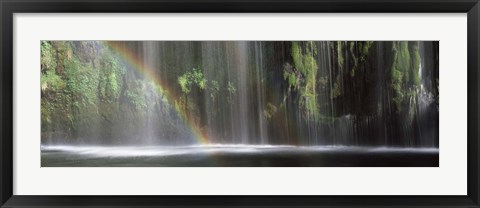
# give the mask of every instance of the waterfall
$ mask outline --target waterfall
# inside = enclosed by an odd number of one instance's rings
[[[67,112],[53,111],[51,106],[42,111],[42,141],[54,143],[64,137],[71,137],[70,141],[93,142],[84,138],[100,138],[106,144],[177,145],[216,144],[326,146],[367,146],[438,147],[438,44],[433,42],[418,42],[326,41],[165,41],[99,42],[94,46],[87,41],[78,43],[66,43],[73,55],[60,62],[68,64],[70,59],[75,59],[78,71],[85,70],[84,74],[78,74],[73,70],[66,68],[64,76],[92,76],[81,80],[69,79],[64,86],[77,87],[60,92],[72,92],[71,98],[76,102],[55,104],[68,106],[60,109],[74,109]],[[42,96],[42,105],[53,100],[57,94],[49,92],[48,82]],[[85,56],[92,47],[97,47],[101,51],[95,56]],[[76,89],[91,89],[82,85],[87,82],[94,86],[87,94]],[[416,85],[417,76],[421,84]]]

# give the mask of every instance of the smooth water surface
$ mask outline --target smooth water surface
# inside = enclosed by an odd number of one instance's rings
[[[293,166],[314,167],[329,167],[374,166],[397,167],[416,166],[439,167],[438,148],[413,148],[369,147],[334,146],[301,146],[279,145],[219,145],[168,146],[42,146],[42,167],[152,167],[252,167],[262,166],[267,167],[289,167]]]

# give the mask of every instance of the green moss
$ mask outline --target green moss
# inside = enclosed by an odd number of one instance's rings
[[[220,86],[218,82],[219,81],[213,80],[211,81],[210,82],[210,96],[212,100],[216,100],[215,99],[217,96],[220,89]]]
[[[41,67],[42,71],[53,70],[55,70],[57,65],[56,55],[56,51],[53,47],[49,41],[41,41]]]
[[[143,83],[142,81],[134,81],[136,82],[132,82],[132,84],[126,92],[126,95],[130,104],[135,107],[136,110],[139,111],[145,110],[147,107],[146,100]]]
[[[335,83],[333,85],[332,94],[332,98],[336,98],[340,96],[342,93],[340,87],[340,77],[338,74],[336,80],[335,78]]]
[[[192,70],[188,71],[182,75],[177,78],[177,81],[180,86],[183,93],[188,94],[189,94],[192,88],[193,87],[197,87],[202,90],[204,90],[207,86],[207,81],[204,77],[203,73],[200,69],[193,68]]]
[[[122,77],[124,76],[126,69],[120,64],[118,59],[114,56],[112,51],[104,49],[97,61],[99,67],[99,84],[100,98],[105,102],[115,102],[119,97],[121,92],[122,84]]]
[[[263,112],[264,117],[268,120],[272,119],[272,118],[275,114],[277,111],[277,107],[273,104],[269,102],[270,103],[267,103],[265,110]]]
[[[116,73],[110,73],[110,75],[108,77],[108,86],[111,91],[112,97],[117,97],[119,93],[119,85],[117,80],[117,76]]]
[[[44,73],[41,74],[41,90],[44,92],[48,90],[49,91],[55,91],[63,89],[65,87],[65,83],[63,79],[58,75],[56,73],[54,70],[49,70]]]
[[[362,46],[362,56],[364,57],[368,56],[370,49],[373,44],[373,41],[367,41],[363,43]]]
[[[392,47],[393,57],[393,62],[391,72],[391,87],[393,94],[393,101],[395,105],[397,112],[403,112],[403,106],[408,105],[408,101],[413,99],[414,100],[416,96],[416,88],[417,90],[421,81],[419,72],[420,62],[420,58],[418,42],[411,42],[403,41],[401,42],[394,42]]]
[[[232,82],[229,81],[227,85],[227,91],[231,94],[235,94],[236,90],[236,89]]]
[[[187,77],[185,74],[179,77],[178,78],[178,82],[181,88],[182,92],[188,94],[190,91],[190,87],[188,82],[189,82]]]
[[[403,96],[403,73],[401,69],[397,67],[396,62],[394,62],[394,66],[391,71],[391,87],[393,91],[394,94],[393,99],[394,104],[398,112],[400,112],[402,108]]]
[[[286,63],[283,68],[283,78],[288,82],[289,88],[297,89],[300,82],[300,81],[296,74],[294,69],[290,64]]]
[[[298,80],[294,73],[291,73],[287,75],[288,82],[290,86],[296,86],[298,82]]]
[[[412,71],[410,80],[411,79],[413,82],[413,86],[414,84],[417,88],[419,86],[421,81],[420,78],[420,65],[421,59],[419,49],[419,43],[417,42],[410,42],[409,47],[411,58],[411,65]]]
[[[407,83],[410,81],[411,74],[410,76],[411,71],[410,69],[411,65],[410,60],[411,62],[408,46],[408,42],[402,41],[404,42],[400,42],[399,47],[399,52],[398,54],[399,56],[397,60],[397,69],[402,71],[406,75],[402,77],[405,79],[403,80],[406,84]]]
[[[65,138],[67,134],[73,138],[80,136],[89,137],[100,136],[97,126],[102,126],[107,122],[111,123],[117,119],[125,116],[134,120],[144,119],[146,115],[158,101],[167,103],[166,98],[158,87],[153,83],[145,79],[130,77],[126,73],[126,66],[115,51],[100,42],[94,41],[71,42],[67,41],[41,41],[41,79],[42,95],[41,102],[42,138],[51,138],[59,135]],[[131,126],[124,126],[125,131],[134,131],[141,123],[133,122]],[[110,130],[102,131],[108,134]],[[169,109],[166,106],[163,110]]]
[[[67,88],[74,98],[79,100],[83,105],[91,104],[95,104],[97,101],[97,87],[99,83],[99,71],[93,68],[93,66],[89,63],[81,63],[78,59],[74,59],[67,64],[65,69],[67,80]]]
[[[352,60],[353,58],[353,63],[351,67],[350,74],[351,77],[355,77],[356,71],[359,63],[358,62],[357,53],[356,55],[355,48],[355,41],[351,41],[350,43],[349,41],[349,50]]]
[[[303,74],[304,74],[303,57],[302,50],[298,43],[297,42],[293,42],[292,45],[292,51],[291,53],[293,61],[294,66]]]
[[[349,62],[350,69],[349,73],[351,77],[355,77],[356,73],[357,75],[357,70],[362,69],[362,67],[366,62],[369,55],[372,47],[375,43],[372,41],[352,41],[347,43],[349,52],[349,58],[351,58],[351,62]],[[340,58],[343,60],[343,57]]]
[[[291,53],[294,64],[294,69],[288,70],[285,66],[284,73],[284,79],[288,80],[289,86],[296,86],[295,88],[300,90],[300,93],[302,97],[300,103],[306,110],[308,114],[317,117],[319,114],[317,101],[316,96],[316,86],[318,67],[317,63],[311,52],[312,47],[304,53],[301,47],[297,42],[292,42],[292,49]],[[301,82],[296,76],[296,70],[302,75]]]
[[[342,42],[341,41],[337,41],[337,56],[338,66],[339,68],[343,68],[344,63],[343,52]]]

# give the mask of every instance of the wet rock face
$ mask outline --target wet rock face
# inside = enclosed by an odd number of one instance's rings
[[[142,42],[62,41],[43,41],[41,45],[42,53],[41,69],[42,73],[42,143],[125,144],[155,145],[160,144],[184,145],[202,143],[249,144],[332,145],[438,147],[438,52],[438,42],[316,41],[285,42],[273,41],[147,41]]]

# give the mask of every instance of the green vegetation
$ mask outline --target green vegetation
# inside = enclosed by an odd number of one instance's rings
[[[146,112],[147,108],[147,102],[145,94],[146,81],[132,80],[125,82],[126,70],[125,66],[110,48],[96,41],[83,42],[49,41],[41,41],[41,78],[42,104],[41,108],[42,116],[42,137],[54,137],[58,136],[75,138],[82,136],[98,137],[106,133],[97,127],[114,122],[128,111]],[[139,127],[134,124],[126,127],[125,131]]]
[[[53,48],[53,47],[49,42],[45,41],[41,41],[41,66],[42,72],[44,71],[51,70],[55,70],[57,65],[56,58],[56,52]]]
[[[300,78],[296,75],[293,67],[288,63],[287,62],[284,66],[284,70],[283,74],[284,80],[287,80],[288,82],[289,88],[291,88],[296,89],[300,81]]]
[[[306,136],[302,133],[324,128],[327,137],[338,133],[333,127],[349,122],[361,125],[384,122],[376,119],[391,119],[387,122],[404,122],[412,126],[418,112],[420,86],[423,79],[430,78],[431,86],[424,82],[424,87],[438,101],[438,78],[434,62],[427,66],[428,62],[422,61],[420,46],[425,51],[425,45],[415,42],[331,41],[321,42],[316,41],[244,43],[218,42],[169,42],[154,44],[152,48],[141,42],[121,42],[116,45],[111,42],[91,41],[41,41],[41,102],[42,138],[90,139],[109,138],[109,142],[114,143],[122,137],[131,137],[132,142],[155,135],[167,138],[192,138],[190,127],[213,134],[219,132],[216,136],[234,138],[240,130],[252,133],[261,129],[263,133],[279,130],[275,137],[289,137],[301,140]],[[425,64],[423,78],[420,71],[420,63]],[[246,118],[257,119],[241,123],[237,120]],[[244,129],[236,130],[239,125]],[[322,133],[314,132],[320,137]]]
[[[319,117],[319,111],[317,101],[317,95],[316,91],[317,85],[317,76],[318,66],[313,54],[309,51],[313,50],[313,44],[311,44],[309,50],[307,49],[304,53],[302,48],[298,42],[292,42],[292,51],[291,53],[293,61],[293,68],[288,64],[284,66],[284,74],[283,72],[284,79],[288,81],[290,87],[296,90],[299,90],[301,97],[300,103],[305,109],[308,114],[315,117]]]
[[[391,82],[390,86],[393,92],[393,101],[397,112],[399,113],[403,112],[403,107],[407,105],[410,99],[416,96],[417,89],[419,88],[420,80],[420,74],[419,70],[420,64],[420,58],[418,42],[394,42],[392,47],[393,61],[391,72]]]
[[[220,90],[220,86],[218,81],[214,80],[213,79],[210,83],[210,91],[211,89],[210,98],[213,100],[215,100],[218,95],[218,93]]]
[[[344,62],[343,54],[344,50],[343,51],[342,43],[341,41],[337,41],[337,59],[339,68],[343,68]]]
[[[353,63],[351,67],[350,74],[351,77],[354,77],[357,69],[358,67],[359,61],[358,63],[357,53],[355,51],[355,42],[351,41],[353,42],[349,42],[349,52],[351,55]]]
[[[227,90],[229,93],[230,94],[234,94],[236,91],[236,89],[232,82],[229,81],[227,86]]]
[[[204,90],[207,86],[207,81],[204,77],[203,72],[199,69],[193,68],[192,70],[185,73],[179,77],[178,78],[178,82],[181,87],[183,93],[188,94],[189,94],[192,89],[192,87],[197,87],[201,90]]]
[[[215,80],[208,80],[204,77],[203,73],[198,67],[186,72],[177,78],[178,83],[184,96],[185,102],[188,102],[188,96],[193,89],[198,89],[196,90],[201,91],[210,90],[210,98],[214,101],[218,94],[221,90],[226,89],[230,97],[237,91],[233,83],[229,81],[226,83],[226,87],[220,86],[219,81]]]
[[[263,113],[264,117],[268,120],[272,119],[273,115],[277,112],[278,108],[273,104],[269,102],[269,104],[268,102],[266,108]]]

